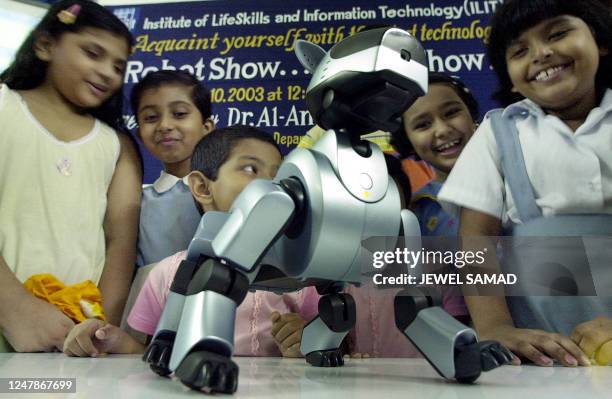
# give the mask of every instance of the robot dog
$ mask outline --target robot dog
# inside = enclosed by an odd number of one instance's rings
[[[179,267],[156,331],[143,358],[159,376],[174,373],[187,387],[208,392],[234,393],[238,383],[238,367],[232,360],[235,312],[249,289],[263,289],[281,292],[314,285],[320,294],[319,315],[304,327],[300,348],[309,365],[326,367],[343,366],[340,343],[355,323],[355,303],[351,296],[342,292],[343,283],[361,284],[361,241],[369,237],[421,237],[418,223],[411,211],[401,210],[398,188],[388,174],[383,154],[377,146],[359,138],[362,134],[376,130],[392,131],[400,127],[402,112],[427,91],[426,55],[420,43],[405,31],[395,28],[380,28],[361,32],[338,43],[327,53],[318,46],[303,41],[295,48],[300,62],[314,74],[306,92],[307,106],[317,124],[328,130],[311,150],[296,149],[287,156],[273,181],[255,180],[242,191],[228,213],[210,212],[204,214],[197,232],[188,249],[187,258]],[[415,289],[395,298],[396,325],[410,339],[443,378],[473,383],[480,373],[510,362],[510,353],[495,342],[478,343],[476,332],[458,322],[434,304],[430,297]]]

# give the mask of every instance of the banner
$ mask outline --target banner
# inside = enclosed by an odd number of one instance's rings
[[[327,50],[344,38],[371,26],[393,25],[408,31],[421,41],[427,52],[430,70],[449,73],[461,77],[474,92],[483,112],[496,106],[489,97],[496,85],[496,79],[485,56],[485,47],[489,34],[488,19],[502,0],[471,0],[401,1],[391,0],[381,3],[358,0],[329,2],[320,0],[288,2],[270,0],[250,1],[239,0],[231,1],[218,0],[200,2],[111,7],[114,13],[126,23],[137,41],[128,63],[125,78],[125,94],[128,99],[131,87],[151,71],[162,69],[187,70],[195,75],[211,90],[214,120],[219,127],[241,123],[255,126],[271,133],[285,155],[296,146],[301,136],[313,126],[313,121],[305,107],[304,94],[310,78],[293,53],[296,39],[302,39],[315,43]],[[145,183],[157,179],[161,165],[143,150],[145,158]],[[125,118],[130,129],[135,129],[137,123],[127,108]]]

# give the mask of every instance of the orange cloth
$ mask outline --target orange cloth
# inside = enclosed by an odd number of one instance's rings
[[[408,176],[410,180],[412,193],[415,193],[425,185],[435,178],[435,173],[433,169],[428,164],[423,161],[419,161],[411,159],[403,159],[402,162],[402,167],[404,171]]]
[[[105,320],[101,294],[96,285],[90,279],[67,287],[52,274],[38,274],[30,277],[24,284],[25,289],[35,296],[48,302],[54,305],[75,322],[80,322],[90,318],[96,318]]]

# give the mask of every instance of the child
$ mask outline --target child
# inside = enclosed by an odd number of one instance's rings
[[[131,105],[138,122],[138,135],[144,145],[152,155],[163,163],[164,170],[153,184],[144,186],[141,207],[137,255],[137,265],[142,266],[157,262],[187,247],[196,230],[200,217],[189,190],[187,176],[191,170],[191,156],[194,148],[199,140],[214,129],[214,123],[211,118],[211,108],[210,93],[195,77],[184,71],[171,71],[164,70],[150,73],[133,88],[131,95]]]
[[[195,148],[192,158],[193,171],[189,176],[189,186],[194,199],[204,211],[228,211],[233,201],[249,182],[257,178],[273,179],[281,161],[281,153],[270,135],[252,127],[238,125],[231,127],[218,129],[203,138]],[[252,356],[277,355],[281,353],[270,333],[272,312],[276,309],[286,312],[299,312],[301,317],[308,320],[317,312],[316,301],[307,301],[312,287],[297,293],[281,295],[262,291],[248,294],[237,310],[236,319],[235,354]],[[169,289],[180,262],[185,258],[187,252],[183,251],[161,261],[150,273],[128,318],[128,323],[136,330],[153,335],[163,309]],[[117,327],[94,319],[89,319],[75,327],[67,337],[64,347],[65,354],[75,356],[95,356],[103,352],[114,353],[143,353],[144,347]],[[295,350],[295,342],[286,349]]]
[[[437,177],[414,194],[411,207],[417,215],[423,236],[458,236],[458,223],[449,215],[444,212],[437,201],[437,195],[460,154],[474,132],[479,115],[478,104],[469,89],[458,79],[442,73],[431,72],[429,76],[429,87],[427,95],[420,98],[403,114],[404,134],[393,134],[393,142],[402,157],[416,155],[434,168]]]
[[[105,8],[91,1],[70,0],[56,2],[22,45],[12,65],[0,75],[0,150],[0,325],[5,336],[17,351],[47,351],[62,347],[64,338],[73,323],[56,308],[26,293],[20,283],[33,274],[50,273],[68,286],[89,279],[98,285],[103,296],[107,316],[110,321],[118,322],[127,296],[135,258],[135,248],[140,197],[141,169],[136,149],[127,135],[115,132],[122,127],[121,116],[123,75],[132,42],[131,35],[123,23]]]
[[[517,127],[527,173],[536,198],[535,203],[545,218],[560,214],[612,213],[612,66],[609,51],[612,47],[612,20],[608,11],[600,2],[592,0],[567,1],[559,0],[509,0],[498,9],[492,20],[488,55],[501,84],[497,97],[507,105],[502,115]],[[609,317],[612,311],[609,307],[605,318],[590,320],[581,319],[573,310],[551,309],[543,318],[560,319],[573,316],[574,320],[556,331],[545,331],[537,326],[516,324],[516,312],[512,318],[505,297],[467,297],[466,301],[481,339],[496,339],[518,355],[529,359],[539,365],[551,366],[553,358],[567,366],[589,365],[588,359],[601,344],[612,338],[612,324]],[[516,203],[501,172],[500,151],[492,130],[490,118],[486,118],[481,125],[457,162],[438,197],[451,213],[460,214],[460,235],[465,236],[499,236],[503,227],[521,223]],[[574,299],[557,297],[550,299],[553,306]]]

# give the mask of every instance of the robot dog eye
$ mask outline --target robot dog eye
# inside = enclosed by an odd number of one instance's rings
[[[400,54],[402,59],[409,62],[410,61],[412,57],[411,52],[405,49],[401,49]]]

